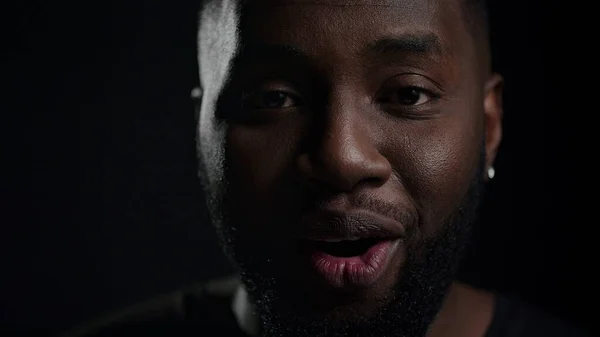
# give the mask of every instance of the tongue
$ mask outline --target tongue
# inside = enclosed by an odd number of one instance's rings
[[[381,240],[375,239],[359,239],[361,240],[351,241],[330,242],[320,241],[316,242],[316,248],[330,255],[340,257],[349,257],[360,256],[367,252],[368,249]]]

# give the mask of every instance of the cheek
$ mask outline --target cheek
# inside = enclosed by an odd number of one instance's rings
[[[273,127],[267,128],[263,127],[231,126],[227,135],[226,155],[227,165],[227,179],[229,183],[228,194],[234,208],[233,214],[237,214],[246,222],[265,222],[279,211],[284,212],[290,207],[284,201],[290,198],[283,194],[292,192],[286,178],[289,174],[296,148],[295,133],[293,129],[283,127],[277,128]]]
[[[482,144],[480,128],[475,121],[441,119],[399,127],[401,135],[394,138],[393,145],[388,150],[393,152],[393,166],[406,191],[414,201],[420,213],[424,234],[428,236],[437,230],[440,224],[444,223],[460,205],[478,168],[480,151]]]

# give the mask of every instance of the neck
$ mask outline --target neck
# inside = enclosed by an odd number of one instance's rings
[[[451,287],[439,313],[437,317],[430,327],[426,337],[484,337],[492,320],[495,299],[491,293],[480,290],[459,282],[455,282]]]
[[[431,325],[426,337],[484,337],[491,323],[493,317],[495,300],[493,295],[488,292],[480,290],[459,282],[455,282],[450,288],[442,306],[435,320]],[[256,336],[258,332],[258,324],[257,317],[253,315],[253,308],[248,300],[247,295],[243,287],[240,287],[235,296],[233,304],[233,310],[239,325],[250,336]]]

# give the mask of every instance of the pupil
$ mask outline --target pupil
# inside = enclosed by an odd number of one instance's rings
[[[401,93],[401,99],[403,103],[407,105],[411,105],[417,103],[419,99],[419,92],[415,89],[408,89]]]
[[[270,108],[272,108],[281,107],[285,102],[286,96],[281,92],[277,91],[273,91],[265,94],[264,101],[266,106]]]

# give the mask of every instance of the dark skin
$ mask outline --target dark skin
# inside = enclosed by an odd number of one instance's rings
[[[368,316],[390,302],[409,253],[419,257],[422,242],[437,235],[461,204],[480,165],[486,170],[493,164],[501,138],[501,76],[489,72],[489,61],[484,43],[467,25],[459,1],[254,1],[244,10],[239,22],[238,50],[223,40],[199,53],[203,94],[199,118],[200,147],[205,173],[205,183],[211,200],[222,200],[227,217],[222,219],[213,212],[219,232],[234,243],[225,244],[235,262],[253,251],[268,263],[260,270],[277,280],[280,293],[300,311],[337,319]],[[333,208],[345,211],[363,208],[399,217],[406,236],[394,251],[390,264],[373,285],[359,289],[332,289],[321,283],[303,265],[295,244],[303,229],[298,221],[306,212],[319,208]],[[427,336],[483,336],[492,314],[493,297],[456,282],[449,290],[443,306]],[[221,36],[236,36],[231,27],[222,24],[235,16],[226,12],[216,22]],[[479,163],[483,145],[484,163]]]

